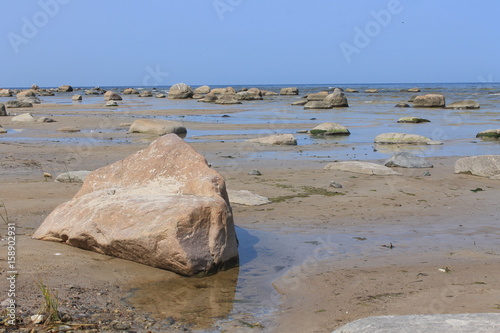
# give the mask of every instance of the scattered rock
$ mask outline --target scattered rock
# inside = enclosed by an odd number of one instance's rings
[[[138,95],[139,93],[140,92],[133,88],[126,88],[123,92],[123,94],[128,95],[136,94]]]
[[[336,123],[327,122],[319,125],[310,130],[309,131],[310,134],[315,135],[350,135],[350,131],[344,126]]]
[[[378,93],[380,92],[376,89],[367,89],[366,88],[365,93]]]
[[[0,104],[0,116],[7,116],[8,114],[7,115],[5,104],[1,103]]]
[[[249,206],[257,206],[267,204],[271,202],[268,198],[259,195],[246,190],[228,190],[229,200],[232,204],[237,204]]]
[[[109,101],[105,103],[105,106],[108,107],[114,107],[118,106],[118,103],[115,101]]]
[[[60,174],[56,177],[55,181],[57,182],[66,183],[83,183],[85,179],[91,172],[92,171],[69,171]]]
[[[72,98],[73,101],[81,101],[83,99],[82,96],[82,95],[75,94],[77,95],[73,95]]]
[[[250,89],[247,91],[243,91],[236,93],[236,98],[239,100],[261,100],[263,99],[260,90],[256,93]],[[256,88],[251,88],[254,89]]]
[[[410,105],[406,103],[402,102],[397,104],[396,103],[395,107],[399,107],[402,108],[406,107],[410,107]]]
[[[402,117],[396,122],[401,123],[417,123],[430,122],[430,120],[422,118],[414,117]]]
[[[14,122],[34,122],[37,120],[29,113],[25,113],[20,115],[12,117],[12,119],[10,119]]]
[[[150,91],[145,90],[141,92],[138,96],[139,97],[145,98],[149,97],[153,97],[153,95],[151,91]]]
[[[306,96],[304,97],[309,101],[322,101],[329,95],[328,91],[321,91],[321,92],[309,94]]]
[[[50,91],[42,89],[38,91],[38,94],[41,96],[55,96],[55,93],[52,91]]]
[[[161,93],[157,94],[153,97],[158,98],[166,98],[167,96],[165,94]]]
[[[198,100],[198,101],[208,103],[216,103],[214,102],[218,99],[217,95],[212,92],[210,92],[203,98]]]
[[[343,185],[334,181],[332,181],[329,186],[335,188],[343,188]]]
[[[147,148],[111,165],[99,169],[88,175],[81,189],[72,200],[57,207],[45,220],[32,236],[36,239],[63,242],[70,245],[172,271],[185,276],[203,276],[237,265],[238,261],[237,242],[232,213],[227,194],[225,182],[222,176],[209,167],[205,159],[176,135],[165,135],[155,141]]]
[[[199,87],[195,89],[194,89],[193,93],[196,94],[208,94],[210,91],[210,87],[208,85],[204,85]]]
[[[422,91],[418,88],[410,88],[405,91],[409,92],[420,92]]]
[[[335,330],[331,333],[400,333],[404,332],[421,333],[455,332],[459,333],[494,332],[500,331],[500,313],[468,313],[466,314],[452,314],[418,315],[384,316],[369,317],[353,321]]]
[[[296,87],[289,87],[285,88],[281,88],[279,94],[282,95],[298,95],[299,93],[299,89]]]
[[[13,94],[11,90],[9,89],[0,89],[0,97],[12,97]]]
[[[303,106],[307,104],[308,102],[308,100],[306,99],[303,99],[299,100],[290,104],[293,106]]]
[[[258,138],[246,140],[248,142],[264,144],[277,145],[297,145],[297,141],[293,135],[291,134],[276,134],[278,135],[273,135],[265,137]]]
[[[36,96],[34,97],[28,97],[20,99],[21,102],[26,103],[37,104],[41,104],[41,100],[37,97]]]
[[[346,161],[344,162],[335,162],[327,164],[324,168],[326,170],[335,170],[344,171],[363,174],[376,175],[402,175],[385,166],[373,163],[368,162],[354,161]]]
[[[458,101],[450,104],[445,107],[448,109],[479,109],[480,107],[479,103],[475,101],[471,100],[466,100],[462,101]]]
[[[17,98],[21,100],[24,98],[31,97],[36,97],[37,93],[35,90],[30,89],[19,92],[16,96]]]
[[[57,131],[71,133],[78,132],[82,131],[78,128],[69,126],[65,126],[65,127],[58,128]]]
[[[32,315],[30,318],[34,325],[35,324],[40,324],[44,323],[47,318],[45,315],[41,314],[34,314],[36,315]]]
[[[47,117],[43,116],[45,117],[41,117],[36,120],[37,123],[49,123],[56,122],[53,118]]]
[[[304,105],[304,109],[306,110],[315,109],[330,109],[334,107],[329,103],[322,100],[312,100],[314,101],[309,101]]]
[[[7,129],[6,131],[0,124],[0,134],[3,134],[7,133]]]
[[[429,138],[420,135],[400,133],[384,133],[377,136],[374,141],[375,143],[384,144],[420,144],[435,145],[439,145],[443,142],[434,141]]]
[[[10,100],[5,103],[5,106],[8,108],[28,108],[33,107],[33,104],[28,102],[14,100]]]
[[[500,129],[490,129],[485,131],[479,132],[476,136],[477,138],[488,139],[500,139]],[[1,109],[0,111],[0,116],[1,114]]]
[[[171,99],[185,99],[190,98],[194,95],[193,91],[190,86],[187,85],[183,83],[179,83],[172,86],[169,91],[168,98]]]
[[[90,90],[85,90],[85,95],[100,95],[101,93],[101,92],[95,89],[88,89]]]
[[[117,93],[113,91],[106,91],[106,93],[104,95],[104,100],[107,101],[113,101],[122,100],[122,97]]]
[[[431,168],[434,166],[423,158],[408,152],[400,152],[395,154],[385,162],[385,166],[390,167],[415,168]]]
[[[261,90],[262,95],[265,96],[277,96],[278,94],[278,93],[271,91]]]
[[[224,88],[216,88],[211,90],[211,93],[216,94],[222,94],[229,93],[236,94],[236,90],[232,87],[228,87]]]
[[[470,174],[483,177],[496,177],[500,176],[500,155],[479,155],[477,156],[466,157],[460,159],[455,162],[455,173],[459,173]]]
[[[56,89],[60,92],[72,92],[73,90],[73,88],[69,85],[63,85],[57,88],[59,89]]]
[[[335,88],[335,89],[332,94],[327,95],[323,101],[329,104],[333,107],[349,107],[348,102],[346,97],[345,96],[344,92],[342,92],[339,88]]]
[[[427,176],[431,176],[431,173],[429,171],[425,171],[422,175],[422,176],[427,177]]]
[[[345,88],[345,92],[352,93],[359,93],[359,91],[355,89],[351,88],[347,88],[346,90]]]
[[[181,124],[177,122],[165,120],[155,119],[137,119],[130,127],[129,132],[134,133],[140,133],[153,134],[162,136],[163,135],[172,133],[180,135],[187,133],[186,128]]]
[[[256,169],[253,169],[249,171],[248,174],[249,175],[254,175],[258,176],[262,175],[260,171]]]
[[[236,93],[223,93],[225,94],[220,94],[215,101],[216,104],[241,104],[240,100],[239,102],[236,96]]]
[[[420,95],[415,97],[413,101],[413,107],[418,108],[441,108],[445,107],[445,99],[444,95],[438,94],[428,94],[426,95]]]

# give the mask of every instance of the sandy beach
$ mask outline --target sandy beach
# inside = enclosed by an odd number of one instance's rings
[[[29,140],[12,139],[0,141],[0,199],[16,229],[17,302],[19,315],[30,328],[29,316],[37,313],[41,303],[38,281],[57,291],[61,311],[71,318],[68,322],[89,325],[77,327],[82,331],[178,332],[184,330],[243,332],[329,332],[355,319],[378,315],[500,312],[500,259],[498,217],[499,180],[454,173],[454,162],[462,156],[431,156],[426,159],[435,167],[420,169],[394,168],[401,176],[379,176],[323,169],[327,163],[348,158],[326,151],[333,143],[327,140],[313,145],[283,146],[261,146],[241,141],[257,134],[234,134],[239,131],[269,129],[269,124],[207,123],[180,119],[189,131],[204,132],[199,138],[190,137],[188,141],[225,178],[229,190],[247,190],[269,198],[271,203],[260,206],[232,205],[235,223],[240,231],[253,237],[253,244],[240,244],[243,261],[241,267],[204,279],[181,279],[173,273],[56,243],[35,240],[30,237],[47,215],[60,204],[71,199],[82,185],[77,183],[59,183],[44,177],[44,172],[53,175],[76,170],[93,170],[112,163],[148,146],[155,137],[129,133],[126,124],[145,115],[167,117],[225,114],[231,116],[241,111],[238,107],[195,109],[158,109],[137,104],[133,100],[126,103],[127,113],[116,112],[99,104],[39,104],[29,109],[9,109],[16,113],[30,112],[34,115],[55,118],[55,123],[13,123],[10,117],[0,117],[0,125],[12,134],[29,136]],[[310,121],[296,121],[292,125],[282,121],[273,124],[273,130],[300,130],[312,126]],[[248,304],[238,297],[252,288],[263,288]],[[2,276],[6,276],[7,248],[5,242],[1,248]],[[64,126],[78,127],[81,132],[67,133],[55,131]],[[258,169],[263,175],[248,175],[251,169]],[[355,144],[347,142],[346,147],[356,153]],[[6,279],[2,277],[0,288],[7,290]],[[1,223],[0,232],[6,236],[6,225]],[[275,248],[283,257],[272,258]],[[499,153],[497,144],[492,146],[491,153]],[[330,187],[331,182],[340,183],[342,188]],[[382,165],[385,159],[370,159]],[[300,159],[301,154],[316,157]],[[290,260],[282,261],[287,252]],[[254,304],[265,304],[264,310]]]

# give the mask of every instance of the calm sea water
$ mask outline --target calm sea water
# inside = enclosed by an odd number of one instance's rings
[[[318,85],[264,85],[232,86],[236,89],[256,87],[265,90],[277,92],[283,87],[294,86],[299,87],[300,96],[280,96],[266,97],[261,101],[245,101],[240,105],[220,105],[196,102],[196,100],[174,100],[150,98],[122,95],[125,99],[118,104],[127,104],[127,107],[112,109],[124,116],[130,109],[145,111],[144,116],[148,117],[147,110],[179,110],[180,116],[164,116],[168,119],[187,122],[188,131],[187,142],[220,141],[220,135],[228,136],[227,141],[243,142],[246,137],[269,135],[275,133],[293,133],[298,140],[297,149],[279,153],[281,158],[320,158],[329,157],[341,159],[383,159],[400,150],[412,151],[425,157],[438,156],[461,156],[500,153],[500,141],[483,141],[475,137],[477,133],[484,130],[500,128],[500,83],[435,83],[431,84],[340,84]],[[346,93],[350,107],[325,110],[305,110],[300,106],[291,106],[292,102],[309,93],[332,89],[334,87],[355,88],[360,93]],[[470,99],[478,102],[481,107],[476,110],[462,110],[407,108],[398,108],[394,106],[400,102],[407,102],[412,95],[437,93],[445,95],[447,105],[453,102]],[[373,141],[376,135],[386,132],[398,132],[422,135],[443,142],[443,146],[423,146],[403,147],[374,145]],[[334,122],[346,126],[351,132],[351,136],[317,139],[305,134],[297,134],[297,129],[309,129],[323,122]],[[257,130],[246,129],[232,130],[189,130],[189,122],[196,122],[216,124],[260,124],[261,129]],[[69,96],[75,93],[84,94],[83,90],[72,93],[61,93],[51,97],[41,97],[43,103],[73,104]],[[430,120],[430,123],[412,124],[398,124],[396,120],[405,116],[416,116]],[[30,140],[25,131],[22,136],[11,133],[0,137],[0,141]],[[103,104],[102,96],[84,96],[82,104]],[[273,152],[262,150],[256,158],[277,158]],[[183,110],[200,110],[198,115],[182,115]],[[168,92],[169,86],[153,87],[157,92]],[[414,87],[421,89],[420,93],[401,91]],[[127,87],[101,87],[119,91]],[[365,89],[377,89],[379,93],[365,93]],[[228,110],[239,111],[230,113],[230,117],[222,117]],[[216,114],[208,114],[203,110],[217,110]],[[151,87],[134,87],[138,89],[154,89]],[[245,135],[245,138],[233,138],[237,135]],[[0,98],[0,102],[5,102],[9,98]],[[215,88],[224,86],[211,86]]]

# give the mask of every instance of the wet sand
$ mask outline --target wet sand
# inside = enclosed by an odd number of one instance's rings
[[[131,103],[127,114],[118,114],[99,105],[52,105],[42,104],[26,111],[56,119],[57,123],[35,124],[12,123],[9,116],[0,118],[1,126],[31,139],[20,143],[15,140],[0,142],[0,198],[8,209],[9,219],[17,226],[17,298],[21,315],[35,314],[41,301],[35,282],[41,281],[58,291],[62,310],[83,322],[102,322],[104,326],[117,319],[137,329],[138,324],[146,332],[152,321],[172,317],[188,329],[208,329],[213,325],[232,331],[307,332],[328,332],[352,320],[372,315],[397,314],[500,312],[500,261],[498,217],[497,210],[500,182],[474,176],[453,174],[453,164],[459,157],[429,157],[435,168],[423,169],[397,169],[403,176],[381,176],[365,175],[322,169],[325,164],[341,158],[327,152],[314,158],[298,158],[309,150],[321,151],[332,144],[326,141],[313,146],[279,147],[258,146],[215,136],[210,140],[190,140],[191,145],[217,170],[226,178],[228,189],[249,190],[272,199],[273,203],[254,207],[233,205],[235,223],[251,242],[241,245],[243,261],[241,267],[203,281],[179,279],[172,273],[55,243],[32,240],[30,236],[52,209],[71,198],[81,185],[56,183],[43,177],[44,171],[55,175],[70,170],[92,170],[116,161],[148,145],[154,138],[143,135],[127,133],[127,128],[119,126],[143,115],[186,115],[186,110],[135,110]],[[185,122],[187,129],[211,131],[249,129],[246,125]],[[265,288],[255,292],[255,299],[237,299],[246,294],[238,288]],[[62,133],[55,131],[64,125],[81,128],[80,133]],[[247,175],[251,169],[260,169],[262,176]],[[252,124],[253,129],[267,129],[267,124]],[[292,125],[297,129],[308,128],[307,122]],[[341,189],[329,187],[331,181],[343,184]],[[3,245],[0,258],[5,262],[7,248]],[[239,110],[225,108],[224,113],[230,114]],[[85,114],[71,110],[87,108]],[[6,281],[2,279],[1,289],[6,289]],[[2,223],[1,232],[6,234],[6,227]],[[7,271],[2,264],[2,276]],[[422,176],[428,170],[431,176]],[[253,305],[260,302],[263,308]]]

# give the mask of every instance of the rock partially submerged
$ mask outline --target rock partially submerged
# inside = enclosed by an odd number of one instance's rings
[[[458,101],[450,104],[446,106],[446,109],[479,109],[480,107],[479,103],[475,101],[471,100],[466,100],[462,101]]]
[[[430,122],[430,120],[422,118],[416,117],[402,117],[396,122],[401,123],[419,123]]]
[[[354,161],[346,161],[342,162],[335,162],[327,164],[324,168],[326,170],[335,170],[344,171],[363,174],[374,175],[380,175],[384,176],[389,175],[401,175],[401,174],[385,166],[373,163],[368,162]]]
[[[247,142],[275,145],[297,145],[297,141],[293,135],[291,134],[276,134],[278,135],[273,135],[265,137],[258,138],[252,139],[247,140]]]
[[[186,128],[181,124],[177,122],[173,121],[164,120],[156,119],[138,119],[131,124],[129,131],[131,133],[140,133],[153,134],[161,136],[167,134],[172,134],[170,133],[181,135],[187,133]]]
[[[107,101],[113,101],[122,100],[122,97],[117,93],[113,91],[106,91],[106,93],[104,95],[104,100]]]
[[[421,95],[417,96],[413,99],[413,103],[414,103],[413,107],[418,108],[441,108],[445,107],[445,99],[444,95],[438,94],[428,94],[426,95]]]
[[[500,332],[500,313],[468,313],[466,314],[447,314],[425,315],[379,316],[363,318],[349,323],[335,330],[331,333],[442,333],[446,332],[463,333],[489,333]]]
[[[281,89],[279,94],[282,95],[298,95],[299,93],[299,89],[296,87],[286,87]]]
[[[54,241],[172,271],[185,276],[203,276],[237,265],[238,259],[237,242],[231,209],[224,180],[221,175],[209,167],[205,159],[180,138],[174,134],[163,136],[152,143],[149,147],[115,163],[99,169],[88,175],[82,187],[72,200],[57,207],[45,220],[32,236],[37,239]]]
[[[33,107],[33,104],[28,102],[14,100],[10,100],[6,102],[5,105],[8,108],[29,108]]]
[[[443,143],[438,141],[433,141],[433,140],[424,136],[412,134],[400,133],[384,133],[377,136],[374,141],[375,143],[384,144],[420,144],[435,145],[439,145]]]
[[[425,160],[425,158],[406,152],[400,152],[395,154],[385,162],[384,166],[391,167],[414,168],[432,168],[433,166],[432,164]]]
[[[488,139],[500,139],[500,129],[492,129],[484,131],[478,133],[476,136],[477,138]]]
[[[483,177],[488,177],[494,179],[499,179],[500,175],[500,155],[480,155],[476,156],[467,157],[459,159],[455,163],[455,173],[470,174]]]
[[[319,125],[310,130],[309,129],[309,134],[316,135],[350,135],[350,131],[344,126],[336,123],[327,122]]]

